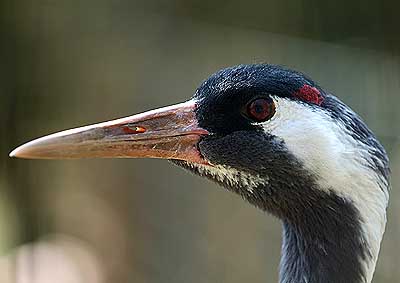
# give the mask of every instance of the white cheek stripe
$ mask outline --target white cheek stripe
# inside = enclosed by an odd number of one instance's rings
[[[359,212],[363,222],[363,230],[365,239],[370,247],[373,259],[365,264],[367,282],[371,282],[380,247],[380,243],[384,232],[386,221],[386,209],[388,202],[388,191],[383,191],[382,187],[386,188],[390,186],[373,170],[366,166],[366,162],[371,161],[367,146],[352,138],[344,126],[338,121],[334,121],[325,111],[312,108],[308,105],[283,98],[273,97],[276,104],[276,113],[272,119],[262,124],[265,131],[283,139],[288,149],[304,164],[305,168],[316,175],[318,184],[323,190],[333,190],[339,195],[353,202]]]

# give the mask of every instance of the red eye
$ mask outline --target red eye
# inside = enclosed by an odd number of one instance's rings
[[[259,98],[250,102],[247,106],[247,116],[255,121],[260,122],[268,120],[274,116],[275,112],[275,105],[272,99],[270,98]]]

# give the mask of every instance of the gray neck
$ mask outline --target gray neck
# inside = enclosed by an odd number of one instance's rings
[[[326,203],[327,208],[322,205],[316,208],[318,210],[308,213],[303,211],[306,215],[294,221],[283,221],[283,237],[282,256],[280,268],[280,283],[354,283],[367,282],[365,266],[364,262],[370,260],[371,256],[368,245],[363,237],[362,227],[357,211],[351,203],[346,203],[338,198]]]

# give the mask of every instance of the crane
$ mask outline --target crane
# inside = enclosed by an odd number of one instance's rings
[[[279,218],[283,224],[283,240],[280,267],[280,283],[370,283],[372,279],[385,227],[390,185],[388,158],[384,148],[358,115],[336,97],[323,89],[302,73],[279,66],[266,64],[236,65],[219,71],[202,83],[190,100],[174,105],[115,120],[60,132],[34,140],[19,147],[10,153],[11,157],[47,159],[86,158],[159,158],[168,159],[179,166],[208,179],[239,195],[250,204]]]

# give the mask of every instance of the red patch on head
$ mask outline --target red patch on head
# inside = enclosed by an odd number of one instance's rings
[[[321,94],[319,90],[316,88],[306,84],[304,84],[299,90],[292,94],[296,97],[304,101],[315,104],[320,105],[321,105],[324,99]]]

